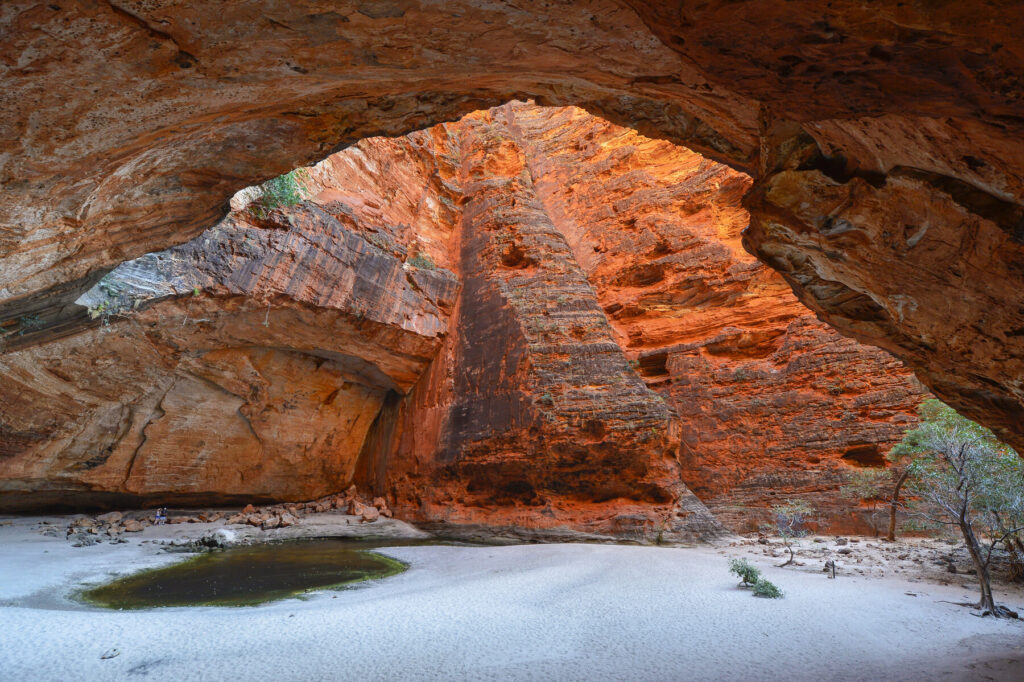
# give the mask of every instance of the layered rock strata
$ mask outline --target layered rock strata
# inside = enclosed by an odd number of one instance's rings
[[[835,492],[852,467],[875,465],[909,420],[923,390],[893,357],[836,335],[796,300],[783,280],[744,252],[738,241],[748,218],[739,201],[752,182],[747,176],[663,141],[653,140],[577,110],[512,104],[400,138],[366,140],[299,175],[311,201],[267,211],[247,192],[236,197],[233,215],[188,244],[124,263],[79,301],[93,313],[83,332],[24,340],[3,358],[6,448],[0,470],[7,508],[48,505],[60,498],[74,504],[164,501],[303,500],[358,485],[379,495],[403,518],[458,527],[499,526],[555,532],[560,528],[645,540],[689,540],[716,535],[721,529],[701,500],[732,529],[757,523],[770,503],[786,495],[810,498],[837,529],[855,529],[859,521]]]
[[[230,193],[372,134],[400,134],[518,97],[554,104],[576,104],[644,133],[680,142],[753,175],[751,250],[783,272],[804,302],[847,335],[882,345],[906,360],[942,396],[1022,446],[1021,335],[1020,211],[1024,201],[1023,13],[1015,0],[944,2],[769,0],[755,3],[586,0],[572,3],[387,2],[70,2],[49,4],[14,0],[0,10],[0,70],[4,83],[0,123],[0,330],[38,342],[81,328],[80,310],[71,302],[122,261],[190,240],[225,213]]]
[[[305,500],[344,489],[351,483],[364,438],[389,394],[409,391],[436,353],[447,328],[459,285],[451,271],[410,265],[408,234],[387,219],[413,218],[417,210],[430,210],[432,230],[443,230],[455,214],[441,202],[431,208],[394,201],[386,215],[380,213],[379,185],[360,204],[333,199],[264,213],[238,212],[186,245],[125,263],[80,300],[92,319],[84,331],[54,341],[7,353],[0,358],[2,421],[0,425],[0,506],[6,508],[173,503],[213,504],[241,500]],[[437,173],[428,154],[405,172],[418,178],[416,191]],[[390,159],[389,141],[381,141],[377,151]]]
[[[672,405],[681,426],[680,459],[684,481],[725,524],[737,529],[749,529],[765,518],[767,505],[791,495],[814,503],[822,523],[840,531],[868,531],[854,501],[837,496],[838,490],[854,467],[884,466],[884,452],[901,437],[925,391],[912,375],[888,354],[844,338],[819,321],[794,297],[782,279],[744,251],[739,240],[749,218],[739,202],[751,179],[688,150],[641,136],[569,107],[554,113],[537,107],[503,107],[505,126],[523,147],[537,192],[555,224],[573,248],[621,344],[640,376]]]
[[[454,334],[417,391],[398,407],[397,435],[386,444],[390,449],[367,452],[369,457],[386,461],[373,487],[393,495],[398,512],[424,521],[551,528],[568,525],[592,532],[645,539],[695,539],[716,533],[719,526],[681,482],[676,457],[679,433],[674,413],[631,369],[579,263],[535,191],[524,151],[501,120],[505,113],[484,113],[465,118],[457,127],[462,161],[461,273],[463,286]]]

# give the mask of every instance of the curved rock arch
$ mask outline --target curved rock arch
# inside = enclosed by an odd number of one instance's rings
[[[4,31],[0,231],[0,322],[8,332],[42,339],[70,325],[82,311],[69,303],[113,265],[143,253],[186,241],[224,214],[230,193],[372,134],[399,134],[517,97],[549,104],[574,104],[649,135],[665,137],[752,173],[758,180],[746,203],[753,217],[747,247],[785,275],[803,302],[842,332],[884,347],[908,362],[941,397],[1024,445],[1024,269],[1024,150],[1022,11],[1015,2],[908,3],[814,2],[588,2],[510,4],[394,2],[149,2],[5,3],[0,19]]]

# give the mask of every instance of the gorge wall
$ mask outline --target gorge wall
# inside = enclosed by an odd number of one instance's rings
[[[737,530],[757,524],[769,504],[788,496],[810,499],[835,530],[864,530],[852,502],[837,499],[836,490],[852,467],[876,465],[909,421],[925,389],[892,356],[838,335],[802,306],[783,280],[741,249],[740,234],[749,220],[740,202],[752,179],[687,149],[622,128],[574,108],[553,109],[514,103],[398,138],[368,138],[312,167],[305,177],[309,202],[266,211],[241,192],[229,217],[187,244],[125,262],[86,294],[72,323],[11,334],[0,362],[0,489],[4,508],[309,499],[357,484],[385,497],[400,517],[435,523],[577,530],[645,539],[693,539],[718,533],[718,520]]]
[[[887,349],[905,361],[938,395],[1020,447],[1024,444],[1022,210],[1024,203],[1024,45],[1024,12],[1016,0],[913,1],[717,0],[484,3],[473,0],[229,1],[123,0],[47,3],[11,0],[0,11],[0,275],[0,328],[8,339],[27,345],[77,330],[84,321],[75,300],[118,263],[191,240],[225,214],[231,193],[375,134],[397,135],[517,98],[580,107],[648,135],[681,143],[755,178],[745,200],[752,219],[745,246],[782,274],[800,300],[841,333]]]

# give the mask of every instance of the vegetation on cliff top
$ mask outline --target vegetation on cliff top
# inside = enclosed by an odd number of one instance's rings
[[[295,205],[302,202],[305,198],[309,178],[308,171],[304,168],[299,168],[267,181],[259,186],[260,194],[249,206],[250,212],[258,218],[265,218],[270,211],[276,208]]]

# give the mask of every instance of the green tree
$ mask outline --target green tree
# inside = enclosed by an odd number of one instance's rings
[[[910,499],[908,510],[931,521],[956,527],[960,531],[975,567],[980,589],[979,601],[973,605],[985,615],[1016,616],[1012,611],[995,603],[989,570],[994,550],[1024,529],[1024,462],[1010,447],[1000,442],[990,430],[960,415],[953,409],[938,400],[930,399],[920,405],[921,424],[907,433],[897,448],[907,459],[907,489]]]
[[[874,523],[875,505],[883,501],[888,505],[888,524],[886,539],[893,543],[896,538],[896,522],[899,509],[903,507],[903,494],[909,471],[908,467],[920,453],[900,442],[885,455],[889,463],[885,469],[871,468],[854,472],[848,477],[848,481],[841,489],[841,494],[872,503],[872,523]]]
[[[793,540],[808,535],[809,531],[807,524],[814,511],[810,504],[801,500],[787,500],[781,504],[773,506],[771,509],[775,524],[775,529],[783,541],[785,546],[789,553],[789,559],[779,566],[784,567],[794,562],[795,553],[793,547]]]

